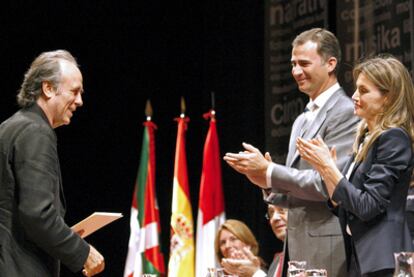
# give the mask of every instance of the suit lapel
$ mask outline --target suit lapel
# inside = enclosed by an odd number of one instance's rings
[[[59,193],[61,213],[62,217],[65,215],[66,211],[66,202],[63,189],[62,181],[62,177],[60,167],[59,157],[58,159],[58,163],[59,179]]]
[[[317,115],[305,132],[304,132],[302,137],[307,140],[312,138],[316,137],[316,136],[322,125],[326,119],[327,113],[327,111],[322,108]]]
[[[341,95],[340,92],[343,89],[341,88],[335,92],[328,100],[325,104],[319,111],[315,118],[305,132],[304,132],[302,137],[306,140],[308,140],[316,137],[321,127],[327,118],[328,113],[334,106],[337,102]],[[291,167],[294,162],[299,158],[299,153],[296,148],[296,139],[299,133],[303,123],[303,118],[302,120],[302,124],[298,126],[300,126],[299,130],[295,130],[296,135],[293,142],[291,140],[290,143],[288,157],[287,162],[287,166]],[[289,159],[290,153],[293,153]],[[303,114],[301,116],[305,117]],[[291,139],[294,137],[292,135]]]
[[[305,115],[303,112],[295,121],[292,127],[292,129],[289,144],[289,148],[287,157],[286,161],[286,165],[290,167],[292,164],[294,160],[294,156],[296,155],[296,138],[299,137],[301,131],[305,122]]]
[[[349,176],[349,180],[352,180],[352,178],[356,170],[361,164],[360,160],[359,162],[356,162],[352,170],[350,175]]]
[[[57,156],[57,166],[59,181],[59,188],[57,188],[55,192],[58,198],[59,198],[59,202],[57,203],[56,204],[62,216],[65,214],[66,208],[66,203],[63,190],[62,182],[62,178],[60,168],[59,158]],[[41,121],[48,125],[52,130],[56,139],[56,134],[52,127],[51,127],[47,117],[43,110],[37,105],[39,104],[35,104],[28,108],[27,107],[27,111],[31,113],[38,115],[33,119],[40,121]],[[33,118],[33,116],[30,117]]]

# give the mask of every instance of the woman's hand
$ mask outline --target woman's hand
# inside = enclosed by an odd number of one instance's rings
[[[251,277],[256,271],[260,270],[260,259],[254,255],[247,246],[240,251],[240,255],[236,258],[223,258],[221,264],[225,272],[236,275],[240,277]]]
[[[330,151],[328,147],[320,137],[307,141],[301,138],[297,138],[296,143],[297,148],[301,157],[313,166],[318,172],[323,168],[327,166],[336,166],[335,162],[336,160],[336,151],[333,146]]]
[[[318,138],[307,141],[301,138],[297,138],[296,143],[297,148],[302,159],[306,161],[317,171],[318,171],[325,183],[328,191],[329,196],[331,197],[336,186],[340,180],[343,176],[339,170],[336,165],[336,151],[335,147],[329,148],[323,140],[319,136]]]

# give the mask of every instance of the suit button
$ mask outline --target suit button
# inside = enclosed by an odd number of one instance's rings
[[[350,214],[348,217],[349,220],[353,220],[354,218],[354,216]]]

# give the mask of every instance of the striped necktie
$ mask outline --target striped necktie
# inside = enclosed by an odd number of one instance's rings
[[[271,277],[282,277],[283,272],[284,256],[283,252],[282,252],[275,254],[275,259],[277,264],[274,276]]]
[[[304,118],[300,133],[300,137],[302,137],[308,129],[314,119],[315,115],[314,113],[318,108],[318,106],[314,103],[309,102],[306,106],[303,114]]]

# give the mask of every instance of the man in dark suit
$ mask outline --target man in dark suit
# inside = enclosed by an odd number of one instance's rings
[[[65,205],[57,149],[57,139],[53,128],[69,124],[73,114],[82,104],[83,83],[82,76],[75,59],[69,52],[62,50],[42,53],[35,59],[26,73],[17,98],[20,110],[0,125],[0,276],[59,277],[60,261],[75,273],[83,269],[84,276],[92,276],[104,270],[104,260],[101,254],[68,227],[64,221]]]
[[[285,243],[287,226],[288,222],[288,213],[287,209],[282,207],[271,204],[268,205],[267,217],[269,221],[271,227],[276,237],[280,240]],[[282,252],[276,253],[272,262],[269,267],[267,275],[269,277],[282,277],[283,272],[286,271],[286,260],[285,254],[286,254],[283,250]]]
[[[268,152],[264,157],[259,150],[251,145],[243,143],[244,153],[227,153],[224,159],[237,171],[245,175],[255,184],[261,188],[284,194],[288,197],[287,203],[289,210],[288,235],[288,250],[290,259],[307,261],[309,268],[322,268],[327,270],[329,276],[346,276],[344,244],[338,220],[329,210],[326,203],[328,196],[320,175],[305,161],[299,155],[295,144],[297,136],[309,139],[321,136],[330,147],[336,147],[338,166],[342,168],[351,152],[358,120],[353,113],[353,103],[338,84],[336,74],[337,66],[341,58],[339,42],[331,32],[318,28],[314,28],[298,35],[293,42],[291,61],[292,67],[292,74],[298,85],[299,90],[307,94],[311,98],[304,111],[295,121],[292,127],[286,165],[272,163]]]

